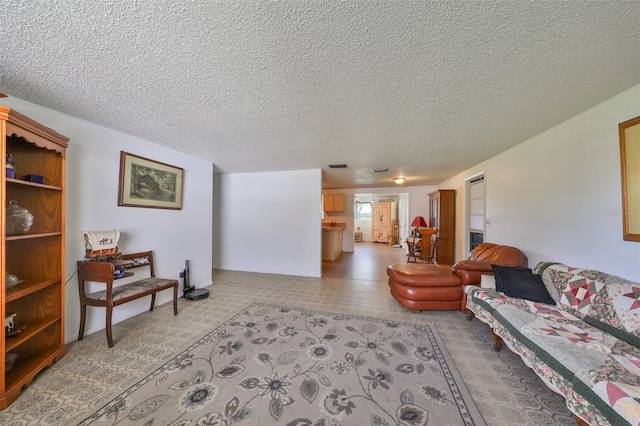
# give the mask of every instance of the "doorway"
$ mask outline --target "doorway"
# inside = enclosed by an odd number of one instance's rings
[[[373,202],[386,202],[390,199],[397,204],[396,220],[397,224],[397,233],[396,242],[400,243],[405,241],[408,234],[408,197],[409,193],[355,193],[352,198],[353,206],[353,241],[351,246],[353,251],[344,251],[333,261],[322,261],[322,276],[333,278],[358,279],[377,281],[387,281],[386,269],[389,264],[406,262],[406,244],[389,244],[373,242],[372,230]],[[346,246],[344,239],[342,244]]]
[[[476,247],[485,241],[485,234],[486,194],[485,178],[484,171],[465,180],[466,194],[466,211],[465,220],[466,224],[465,241],[467,252],[468,253]]]
[[[389,236],[389,242],[393,245],[401,244],[405,241],[408,234],[408,193],[393,193],[385,194],[359,193],[354,195],[354,233],[360,233],[360,242],[366,242],[387,240],[386,235],[381,239],[377,236],[373,235],[373,228],[374,204],[389,202],[396,203],[396,209],[393,215],[395,218],[394,228]],[[356,243],[354,249],[356,252],[358,243]]]

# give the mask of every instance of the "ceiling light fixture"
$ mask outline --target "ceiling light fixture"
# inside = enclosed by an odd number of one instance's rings
[[[403,177],[397,177],[393,179],[394,182],[399,185],[400,184],[402,184],[405,180],[405,178]]]

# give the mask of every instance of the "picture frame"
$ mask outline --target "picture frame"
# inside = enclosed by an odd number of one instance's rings
[[[119,186],[118,197],[118,206],[169,209],[182,210],[183,198],[183,191],[184,169],[126,152],[121,151],[120,160]]]
[[[640,116],[619,124],[620,153],[621,163],[622,187],[622,197],[623,239],[627,241],[640,241]]]

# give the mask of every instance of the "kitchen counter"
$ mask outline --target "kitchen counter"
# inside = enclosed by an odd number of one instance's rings
[[[322,223],[322,260],[326,260],[333,261],[339,256],[342,251],[342,232],[346,227],[346,223]]]
[[[346,228],[346,223],[339,223],[333,222],[331,223],[323,223],[322,225],[322,229],[325,230],[338,230],[338,229],[342,230]]]

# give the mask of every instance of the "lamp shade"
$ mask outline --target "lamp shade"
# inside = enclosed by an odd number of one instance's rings
[[[410,226],[419,227],[427,227],[427,225],[424,218],[422,216],[418,216],[414,218]]]

